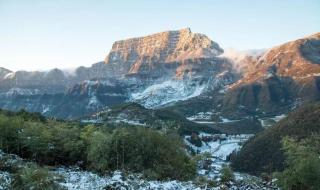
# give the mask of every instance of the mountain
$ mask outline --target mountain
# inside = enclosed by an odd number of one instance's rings
[[[189,117],[199,112],[213,112],[228,118],[235,119],[244,118],[248,116],[256,116],[262,118],[268,118],[278,116],[284,113],[287,113],[304,103],[320,100],[320,68],[319,61],[320,53],[319,51],[320,33],[283,44],[265,51],[241,52],[226,50],[225,53],[219,56],[227,59],[233,64],[233,76],[236,76],[233,81],[217,94],[216,90],[209,93],[203,93],[199,96],[186,100],[186,102],[173,105],[173,109],[177,109]],[[189,110],[183,109],[186,105],[190,105],[193,109]]]
[[[304,102],[314,101],[320,99],[320,54],[319,50],[320,46],[320,33],[283,44],[279,46],[270,49],[260,57],[256,59],[252,59],[249,69],[244,73],[242,78],[228,87],[228,92],[223,102],[225,110],[229,109],[234,110],[235,107],[241,105],[251,110],[259,110],[263,112],[274,112],[286,110]]]
[[[269,128],[253,137],[253,138],[246,142],[240,152],[235,153],[231,157],[232,165],[236,170],[253,174],[260,174],[264,172],[271,173],[275,171],[279,171],[283,170],[285,165],[283,152],[281,148],[281,142],[282,138],[289,136],[295,138],[299,140],[305,139],[309,137],[313,134],[320,133],[320,103],[318,102],[302,107],[291,113],[284,119],[274,126]]]
[[[51,116],[60,118],[75,119],[107,109],[111,106],[128,102],[134,102],[140,104],[148,109],[160,109],[165,108],[173,110],[181,115],[191,118],[202,113],[210,113],[210,117],[206,120],[212,127],[231,126],[229,132],[239,132],[238,126],[251,126],[246,132],[258,132],[261,127],[267,127],[276,122],[287,113],[304,103],[320,100],[320,78],[319,49],[320,33],[290,42],[265,50],[254,50],[238,52],[233,50],[224,50],[215,42],[211,40],[205,35],[191,32],[189,28],[179,30],[163,32],[147,36],[128,39],[115,42],[105,60],[94,64],[90,67],[78,67],[73,74],[67,74],[63,70],[55,69],[44,72],[29,72],[23,71],[11,72],[1,68],[2,78],[0,82],[0,107],[6,109],[17,111],[22,108],[34,112],[39,112],[47,116]]]
[[[202,34],[193,33],[188,28],[175,31],[163,32],[143,37],[134,38],[115,42],[105,61],[94,64],[90,67],[80,67],[75,70],[74,74],[68,75],[61,70],[57,69],[45,72],[35,72],[17,71],[0,82],[1,91],[0,107],[11,110],[17,110],[24,108],[33,112],[39,112],[47,116],[72,119],[103,110],[112,105],[127,102],[136,102],[148,108],[159,108],[195,97],[207,91],[217,90],[232,82],[236,76],[233,71],[232,65],[227,59],[218,57],[223,51],[216,42],[211,41],[208,37]]]

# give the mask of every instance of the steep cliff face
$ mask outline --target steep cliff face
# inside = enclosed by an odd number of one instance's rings
[[[299,102],[304,102],[316,100],[320,98],[320,45],[320,33],[310,36],[290,42],[284,44],[270,49],[264,55],[250,63],[251,67],[247,69],[242,78],[230,86],[224,102],[225,107],[228,108],[235,107],[235,105],[240,105],[245,106],[251,109],[259,109],[271,112],[276,110],[283,106],[293,105]]]
[[[114,43],[110,52],[105,61],[106,65],[110,65],[118,76],[127,74],[154,75],[158,77],[159,73],[161,74],[175,70],[182,70],[183,67],[189,67],[184,64],[184,61],[189,59],[212,58],[222,53],[223,51],[218,44],[212,41],[206,36],[202,34],[192,33],[190,29],[181,29],[183,30],[162,32],[148,36],[119,41]]]
[[[193,34],[189,28],[180,30],[163,32],[143,37],[134,38],[115,42],[109,54],[105,60],[106,65],[115,78],[121,78],[125,80],[134,79],[134,83],[140,84],[140,88],[134,87],[129,95],[130,101],[137,102],[149,108],[161,107],[168,104],[198,96],[208,90],[218,89],[231,82],[224,80],[223,76],[232,73],[232,67],[228,60],[216,57],[224,52],[218,45],[203,34],[194,33]]]

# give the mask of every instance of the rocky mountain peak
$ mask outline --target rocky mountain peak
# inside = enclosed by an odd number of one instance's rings
[[[132,74],[141,72],[142,71],[151,70],[155,67],[155,64],[180,62],[188,59],[207,58],[211,58],[221,54],[223,51],[218,44],[209,39],[206,35],[191,32],[189,28],[179,30],[162,32],[142,37],[133,38],[125,40],[117,41],[113,45],[111,50],[105,61],[106,64],[112,64],[120,66],[116,70],[122,70],[127,71]]]

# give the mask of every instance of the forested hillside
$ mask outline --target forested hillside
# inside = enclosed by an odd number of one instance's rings
[[[282,171],[286,165],[284,151],[282,147],[282,142],[285,137],[294,139],[300,142],[304,141],[305,139],[309,139],[314,135],[316,136],[320,134],[320,103],[313,104],[303,107],[289,114],[287,118],[284,119],[274,126],[258,134],[247,142],[243,147],[240,152],[234,153],[231,158],[233,168],[239,171],[251,173],[253,174],[270,173],[277,171]],[[314,142],[309,142],[310,146],[318,145]],[[315,148],[320,150],[320,146]]]
[[[55,166],[62,165],[78,166],[82,168],[104,174],[117,170],[143,173],[147,178],[158,179],[163,179],[170,178],[184,180],[190,179],[195,175],[196,165],[186,154],[183,144],[178,135],[173,130],[166,133],[143,127],[136,127],[128,125],[119,125],[118,127],[103,125],[98,126],[90,125],[82,125],[76,122],[71,122],[59,121],[52,119],[47,119],[37,114],[32,114],[22,111],[15,113],[4,111],[0,111],[0,148],[6,153],[10,153],[18,155],[23,158],[33,161],[41,165]]]

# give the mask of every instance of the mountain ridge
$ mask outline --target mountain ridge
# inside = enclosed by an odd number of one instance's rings
[[[203,34],[193,33],[188,29],[162,32],[144,37],[132,38],[115,42],[105,60],[94,64],[90,67],[78,67],[73,75],[67,75],[57,68],[48,72],[29,72],[19,71],[15,72],[5,79],[0,79],[1,95],[0,107],[13,110],[24,108],[30,111],[43,113],[48,116],[57,116],[71,119],[99,111],[115,104],[127,102],[136,102],[150,109],[158,109],[164,107],[170,107],[179,111],[186,116],[191,116],[199,111],[212,112],[215,119],[226,118],[238,120],[244,117],[272,117],[286,113],[305,102],[317,100],[320,96],[320,80],[318,75],[320,66],[318,62],[319,33],[274,47],[263,53],[245,54],[238,59],[234,59],[223,55],[224,50],[216,43]],[[190,110],[185,113],[185,106],[190,106]],[[173,108],[176,104],[181,107]],[[305,69],[299,71],[300,66]],[[201,104],[197,106],[196,101]]]

